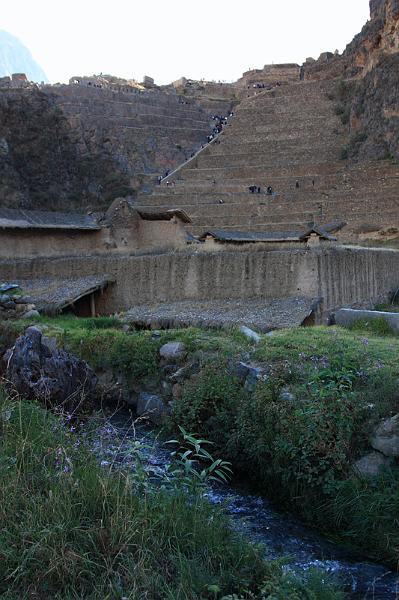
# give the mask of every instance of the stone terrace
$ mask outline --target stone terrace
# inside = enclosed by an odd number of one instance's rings
[[[41,89],[54,97],[58,105],[68,119],[72,128],[79,136],[82,153],[101,147],[115,157],[123,171],[133,176],[139,173],[154,176],[159,172],[172,169],[182,162],[187,155],[201,147],[212,128],[211,112],[194,99],[184,100],[174,91],[151,90],[143,91],[132,88],[130,92],[120,91],[75,85],[46,86]],[[225,111],[229,109],[231,101],[227,99],[223,101]]]
[[[260,92],[244,100],[235,111],[235,116],[219,137],[220,143],[211,144],[193,161],[181,168],[174,177],[175,185],[161,184],[152,195],[141,195],[139,205],[163,208],[174,206],[182,208],[193,218],[192,233],[198,234],[212,227],[260,231],[305,229],[314,222],[321,223],[342,219],[349,223],[340,236],[342,240],[353,240],[380,229],[399,228],[399,208],[398,204],[399,166],[387,161],[351,164],[341,158],[342,149],[348,141],[346,129],[334,112],[334,104],[328,96],[336,85],[335,81],[287,83],[270,91]],[[250,194],[247,188],[251,185],[261,186],[263,194]],[[273,197],[263,193],[270,184],[276,193]]]

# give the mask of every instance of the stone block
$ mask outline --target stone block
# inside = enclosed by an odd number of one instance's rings
[[[180,342],[169,342],[165,344],[160,348],[160,355],[164,360],[174,362],[178,362],[182,360],[186,357],[187,353],[186,348],[184,343]]]
[[[161,397],[155,394],[151,394],[143,392],[139,394],[136,409],[138,416],[144,416],[154,423],[158,425],[162,423],[166,415],[167,410],[165,405]]]
[[[381,422],[374,431],[371,441],[372,447],[388,457],[399,458],[399,414]]]
[[[390,460],[385,456],[379,452],[371,452],[360,459],[355,463],[354,468],[355,472],[359,474],[364,477],[375,477],[385,468],[390,465]]]
[[[360,320],[370,320],[383,318],[395,333],[399,333],[399,313],[393,313],[381,311],[362,310],[358,310],[346,308],[342,308],[335,312],[335,324],[339,325],[343,327],[348,327]]]

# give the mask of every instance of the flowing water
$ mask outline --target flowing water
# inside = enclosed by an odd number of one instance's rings
[[[344,586],[348,598],[367,600],[399,600],[399,576],[382,565],[370,562],[329,541],[294,518],[282,513],[265,498],[251,493],[247,488],[229,485],[211,485],[205,494],[212,504],[223,506],[232,519],[233,526],[254,543],[261,543],[265,545],[266,558],[288,557],[287,568],[300,573],[316,567],[336,576]],[[171,450],[157,439],[152,430],[142,425],[134,425],[129,413],[121,412],[110,417],[107,423],[97,433],[94,449],[104,467],[113,466],[135,469],[136,460],[131,452],[133,443],[137,443],[147,471],[154,480],[163,476],[171,459]]]

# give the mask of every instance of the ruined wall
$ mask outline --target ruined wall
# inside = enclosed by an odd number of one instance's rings
[[[274,85],[278,82],[281,83],[294,82],[299,80],[300,76],[300,65],[293,63],[286,64],[278,64],[266,65],[261,69],[255,69],[245,72],[242,77],[237,82],[237,84],[243,87],[248,87],[258,83]]]
[[[181,252],[139,256],[120,256],[67,258],[40,259],[0,261],[0,280],[18,280],[49,277],[64,278],[82,277],[86,275],[111,274],[117,281],[99,299],[98,310],[104,314],[127,309],[136,304],[150,304],[188,299],[197,300],[235,298],[270,298],[303,296],[324,299],[323,314],[325,319],[332,310],[342,306],[358,305],[367,307],[376,302],[386,300],[399,286],[399,251],[337,247],[329,249],[270,251],[198,253],[194,252]]]
[[[45,229],[37,230],[32,229],[28,230],[0,230],[0,258],[41,258],[44,265],[51,259],[48,257],[61,256],[75,257],[79,261],[82,255],[99,256],[114,254],[124,254],[155,250],[159,251],[169,249],[184,248],[187,244],[187,235],[183,224],[177,218],[169,221],[144,221],[138,217],[133,225],[114,227],[107,226],[98,231],[69,231]]]

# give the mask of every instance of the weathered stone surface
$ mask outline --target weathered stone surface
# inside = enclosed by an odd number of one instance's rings
[[[399,313],[392,313],[380,311],[360,310],[345,308],[335,311],[335,323],[343,327],[348,327],[360,320],[366,320],[384,319],[393,331],[399,333]]]
[[[183,381],[187,379],[193,375],[199,372],[200,366],[198,362],[193,362],[183,366],[169,376],[169,380],[174,383]]]
[[[187,354],[187,351],[184,343],[180,342],[168,342],[161,347],[159,352],[161,357],[166,361],[179,362],[185,358]]]
[[[175,383],[172,388],[172,393],[174,400],[180,400],[182,397],[182,385],[179,383]]]
[[[377,426],[372,435],[371,442],[372,447],[389,457],[399,457],[399,414],[391,418],[385,420]]]
[[[101,400],[114,404],[125,403],[130,404],[131,397],[129,395],[127,382],[125,378],[122,374],[116,374],[111,371],[106,371],[104,372],[97,373],[98,381],[98,395]]]
[[[379,452],[371,452],[360,459],[355,463],[354,468],[355,472],[365,477],[374,477],[378,475],[382,470],[390,465],[390,459],[385,456]]]
[[[56,348],[52,342],[43,336],[41,330],[36,327],[29,327],[22,336],[18,338],[13,348],[8,351],[4,358],[6,366],[5,377],[11,386],[18,391],[21,397],[28,399],[37,399],[51,406],[62,405],[64,409],[70,411],[83,407],[95,399],[97,387],[97,378],[86,362],[79,359],[61,349]]]
[[[39,311],[35,309],[30,309],[32,310],[28,310],[24,315],[23,314],[24,318],[29,319],[35,318],[40,316],[40,315]]]
[[[255,343],[259,343],[261,339],[260,335],[248,327],[244,326],[240,326],[240,330],[247,338]]]
[[[163,421],[167,413],[167,409],[161,397],[155,394],[150,394],[145,392],[141,392],[138,398],[136,411],[139,416],[143,416],[147,417],[151,421],[156,424],[161,424]]]

